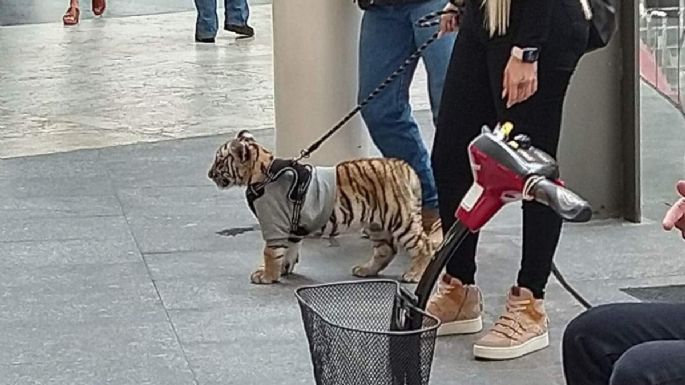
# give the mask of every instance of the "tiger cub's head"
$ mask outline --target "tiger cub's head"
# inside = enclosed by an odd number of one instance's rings
[[[234,186],[244,186],[261,181],[265,178],[265,174],[273,158],[273,154],[268,150],[255,141],[253,136],[245,130],[238,133],[237,137],[225,143],[217,150],[214,162],[208,173],[208,177],[220,188],[228,188]]]

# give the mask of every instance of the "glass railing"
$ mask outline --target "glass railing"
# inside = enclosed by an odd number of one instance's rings
[[[643,1],[640,8],[640,73],[642,78],[681,110],[685,111],[683,103],[685,99],[685,50],[683,46],[685,42],[685,30],[682,7],[647,7]]]

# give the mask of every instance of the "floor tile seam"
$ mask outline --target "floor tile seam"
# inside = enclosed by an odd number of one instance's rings
[[[669,278],[683,277],[685,284],[685,273],[681,272],[680,273],[668,274],[642,275],[634,277],[616,278],[590,278],[576,279],[570,278],[574,280],[570,284],[577,283],[590,283],[606,281],[616,281],[620,282],[627,281],[649,280],[663,278],[671,279]],[[555,280],[554,282],[558,284],[561,288],[561,285]]]
[[[123,203],[113,183],[113,179],[111,175],[111,169],[105,164],[105,168],[108,174],[111,187],[114,189],[114,194],[118,202],[121,213],[126,223],[127,229],[134,243],[144,265],[149,279],[156,293],[158,301],[161,304],[164,311],[167,323],[175,337],[175,340],[180,350],[189,371],[191,372],[194,384],[199,385],[198,377],[193,367],[190,362],[188,355],[178,333],[159,289],[153,278],[152,272],[146,259],[142,251],[138,240],[131,226],[127,213],[125,212]],[[98,153],[102,155],[102,151]]]
[[[206,139],[224,137],[227,135],[235,134],[241,130],[236,128],[207,134],[193,135],[182,137],[165,138],[161,139],[145,141],[137,141],[129,143],[117,144],[74,149],[61,151],[22,155],[0,157],[0,161],[5,160],[15,160],[23,158],[31,158],[44,157],[53,155],[72,154],[83,152],[105,151],[114,150],[123,147],[133,147],[149,145],[162,144],[169,142],[180,142]],[[269,130],[276,130],[273,125],[268,127],[261,127],[250,129],[254,133],[262,133]]]
[[[53,243],[76,241],[107,241],[116,240],[116,238],[87,237],[66,237],[64,238],[54,238],[44,239],[46,238],[34,239],[30,238],[26,239],[0,240],[0,244],[10,244],[14,243],[18,244],[25,243],[36,243],[55,242]]]

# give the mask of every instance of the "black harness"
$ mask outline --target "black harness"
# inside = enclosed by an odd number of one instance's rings
[[[287,196],[288,200],[293,203],[293,213],[290,222],[290,234],[296,237],[303,237],[308,235],[312,232],[300,225],[300,219],[302,206],[308,189],[312,179],[312,166],[299,163],[289,159],[274,159],[269,166],[266,172],[266,180],[262,182],[250,184],[246,190],[246,198],[250,209],[256,217],[257,214],[254,205],[254,201],[260,198],[264,195],[266,185],[277,180],[280,177],[287,173],[293,175],[293,181],[289,189]]]

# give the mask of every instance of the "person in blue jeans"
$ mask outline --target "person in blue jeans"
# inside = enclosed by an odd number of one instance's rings
[[[196,9],[198,13],[197,17],[195,35],[195,41],[203,43],[214,43],[218,28],[217,5],[217,0],[195,0]],[[250,37],[254,35],[254,29],[248,25],[249,11],[247,0],[225,0],[225,14],[224,29],[228,31],[233,32],[244,37]]]
[[[361,25],[359,55],[359,81],[358,98],[360,102],[397,68],[422,44],[438,31],[438,27],[432,28],[421,28],[415,23],[422,17],[432,12],[442,10],[445,0],[385,0],[376,2],[365,9]],[[375,99],[360,112],[373,141],[383,155],[404,160],[413,167],[421,179],[424,227],[428,232],[439,221],[437,192],[430,162],[430,157],[422,138],[409,101],[409,89],[417,65],[413,65]],[[456,34],[452,34],[436,41],[425,51],[422,57],[428,76],[428,90],[433,119],[436,120],[441,98],[443,84]]]

